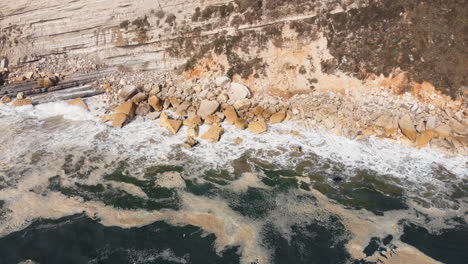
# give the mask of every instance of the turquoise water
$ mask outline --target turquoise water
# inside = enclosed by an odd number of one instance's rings
[[[415,263],[463,263],[468,257],[466,253],[468,231],[466,206],[468,194],[466,157],[448,157],[432,151],[408,149],[382,141],[355,142],[324,133],[301,130],[302,138],[280,132],[294,128],[290,123],[271,128],[268,134],[254,136],[227,126],[221,142],[214,144],[203,142],[192,151],[179,147],[185,135],[172,136],[152,122],[137,120],[121,130],[111,129],[101,124],[90,114],[69,115],[75,108],[58,104],[49,104],[35,109],[13,110],[0,107],[0,144],[7,147],[0,160],[0,263],[18,263],[29,260],[38,263],[398,263],[397,257],[411,256]],[[241,145],[232,144],[233,139],[240,136],[245,139]],[[57,109],[66,113],[63,117],[56,114]]]

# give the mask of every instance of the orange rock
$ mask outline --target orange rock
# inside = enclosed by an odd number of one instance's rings
[[[122,113],[115,113],[110,117],[112,122],[112,126],[116,128],[121,128],[129,119],[129,118],[126,114]]]
[[[217,115],[211,114],[213,115],[209,115],[205,117],[205,124],[213,124],[220,123],[222,121],[221,118],[220,119]]]
[[[205,134],[203,134],[201,138],[210,142],[218,142],[224,130],[220,125],[216,124],[215,124],[211,126]]]
[[[126,115],[130,118],[133,117],[133,116],[135,112],[135,104],[131,101],[126,101],[118,106],[114,109],[115,113],[122,113]]]
[[[235,121],[235,126],[237,129],[244,130],[246,128],[247,124],[247,123],[244,119],[238,118]]]
[[[162,111],[163,107],[163,103],[162,105],[160,98],[156,96],[151,96],[148,100],[148,102],[152,107],[155,111],[159,112]]]
[[[197,115],[193,115],[185,120],[183,122],[184,125],[190,127],[201,125],[202,123],[201,117]]]
[[[225,115],[226,121],[228,124],[233,125],[236,121],[238,118],[237,112],[236,111],[233,106],[227,106],[223,113]]]
[[[283,111],[279,111],[281,112],[278,112],[274,114],[270,117],[270,124],[274,124],[281,123],[286,117],[286,113]]]
[[[432,130],[426,130],[417,136],[416,142],[416,146],[417,148],[421,148],[425,146],[431,141],[435,134]]]
[[[413,97],[422,102],[430,104],[442,109],[446,108],[450,108],[457,109],[461,107],[462,101],[460,97],[456,100],[452,100],[449,96],[442,94],[442,92],[436,90],[434,86],[430,83],[425,81],[420,84],[415,82],[412,83],[411,93]]]
[[[70,100],[69,99],[68,104],[77,106],[82,108],[86,110],[87,111],[89,111],[89,109],[85,102],[80,98],[75,98],[77,99]]]
[[[266,132],[267,128],[267,126],[264,120],[259,120],[259,121],[251,123],[248,125],[248,129],[252,132],[258,134],[260,134]]]
[[[178,134],[177,133],[182,125],[182,121],[178,120],[173,120],[168,118],[168,116],[164,113],[162,113],[160,117],[160,120],[159,125],[167,128],[171,133],[176,134]]]

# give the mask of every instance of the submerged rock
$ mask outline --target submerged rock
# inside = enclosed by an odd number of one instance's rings
[[[199,142],[192,137],[188,137],[184,143],[182,145],[183,147],[188,148],[188,149],[193,147],[197,145]]]
[[[215,124],[211,126],[205,134],[203,134],[201,138],[207,141],[212,142],[217,142],[219,141],[221,136],[224,131],[224,130],[220,125],[216,124]]]

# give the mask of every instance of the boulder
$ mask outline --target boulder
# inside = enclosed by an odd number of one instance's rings
[[[439,138],[443,139],[447,138],[451,135],[452,131],[450,126],[446,124],[442,124],[434,129],[435,135]]]
[[[192,127],[197,126],[202,124],[201,116],[195,115],[184,120],[183,123],[185,126]]]
[[[245,111],[249,109],[251,105],[251,101],[248,99],[241,99],[243,100],[239,100],[235,101],[234,105],[233,105],[236,110],[239,111]]]
[[[119,94],[119,98],[124,101],[130,98],[137,93],[137,87],[133,85],[124,85],[122,89],[120,90]]]
[[[179,107],[179,106],[182,102],[183,101],[179,98],[175,97],[171,97],[170,96],[169,101],[172,106],[172,107],[176,108]]]
[[[48,77],[44,77],[37,80],[37,84],[42,87],[45,88],[49,88],[55,85],[56,83],[56,79],[53,79]]]
[[[171,133],[176,134],[179,130],[182,124],[182,121],[178,120],[169,119],[167,115],[164,113],[163,112],[160,116],[160,118],[159,125],[168,129]]]
[[[18,100],[21,100],[25,98],[24,92],[19,92],[16,97]]]
[[[198,137],[199,135],[199,127],[200,126],[196,125],[192,127],[190,127],[187,131],[187,137]]]
[[[233,106],[227,106],[225,110],[223,112],[226,119],[226,122],[231,125],[233,125],[238,118],[237,112],[236,111]]]
[[[161,113],[159,112],[151,112],[147,114],[146,117],[151,120],[155,120],[159,118]]]
[[[131,101],[126,101],[118,106],[114,109],[115,113],[121,113],[126,114],[129,118],[133,117],[135,110],[135,104]]]
[[[406,114],[401,117],[398,123],[401,130],[404,135],[409,139],[414,142],[416,139],[416,135],[417,133],[414,125],[412,120],[410,116]]]
[[[218,142],[224,130],[220,125],[216,124],[215,124],[211,126],[205,134],[203,134],[201,138],[207,141],[212,142]]]
[[[159,97],[155,96],[151,96],[148,100],[149,105],[156,111],[158,112],[162,111],[163,107],[163,106]]]
[[[135,111],[135,114],[139,116],[145,116],[150,113],[151,107],[146,103],[142,103],[138,105]]]
[[[70,100],[67,103],[71,105],[74,105],[82,108],[87,111],[89,111],[89,109],[87,105],[83,100],[82,98],[78,98]]]
[[[32,100],[31,98],[28,98],[24,99],[19,99],[15,100],[12,104],[13,107],[17,107],[29,105],[32,105]]]
[[[274,124],[281,123],[286,117],[286,113],[287,112],[282,111],[278,112],[272,115],[269,120],[270,124]]]
[[[377,126],[384,128],[386,136],[391,136],[396,135],[396,133],[398,130],[398,122],[396,118],[388,114],[383,114],[375,120],[374,124]]]
[[[210,115],[206,116],[205,121],[204,119],[205,123],[206,124],[217,124],[222,122],[222,120],[219,116],[215,115],[211,114],[213,115]]]
[[[228,94],[230,100],[233,102],[240,100],[242,100],[250,97],[251,95],[250,91],[245,85],[238,83],[235,82],[231,83]]]
[[[421,148],[425,146],[431,141],[434,136],[434,131],[430,130],[426,130],[417,136],[416,142],[416,146],[417,148]]]
[[[263,117],[263,112],[265,111],[263,107],[259,106],[258,106],[254,108],[252,112],[255,116],[259,117]]]
[[[192,137],[188,137],[184,143],[182,145],[183,147],[188,148],[188,149],[193,147],[199,143],[199,142]]]
[[[231,81],[229,77],[225,76],[223,76],[215,78],[215,84],[217,87],[221,87],[223,88],[227,86]]]
[[[247,127],[247,123],[244,119],[240,118],[238,118],[236,119],[234,124],[237,129],[243,130]]]
[[[254,133],[259,134],[263,133],[267,131],[267,126],[264,120],[260,120],[256,122],[254,122],[249,124],[248,127],[249,130]]]
[[[11,98],[9,96],[5,95],[0,99],[0,102],[6,104],[11,102]]]
[[[202,100],[198,109],[197,114],[204,119],[206,118],[206,116],[210,115],[216,112],[219,107],[219,103],[217,101],[207,100]]]
[[[129,116],[123,113],[116,113],[112,115],[111,114],[110,121],[112,121],[112,126],[116,128],[120,128],[129,120]]]
[[[141,92],[140,92],[136,94],[131,98],[131,102],[132,101],[136,104],[137,104],[146,100],[147,99],[147,95],[145,93]]]
[[[429,130],[434,130],[436,128],[437,124],[437,118],[433,116],[432,116],[428,117],[428,118],[426,122],[426,129]]]

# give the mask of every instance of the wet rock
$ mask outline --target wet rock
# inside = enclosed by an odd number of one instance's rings
[[[78,98],[70,100],[67,103],[71,105],[74,105],[82,108],[87,111],[89,111],[89,109],[87,105],[83,100],[82,98]]]
[[[253,133],[259,134],[263,133],[267,131],[267,125],[264,120],[259,120],[259,121],[251,123],[248,125],[248,129]]]
[[[184,120],[183,123],[185,126],[192,127],[197,126],[202,124],[201,116],[195,115]]]
[[[205,124],[218,124],[222,122],[221,118],[220,118],[216,115],[212,115],[214,114],[206,116],[204,122],[205,120]]]
[[[133,117],[133,116],[135,112],[135,104],[131,101],[126,101],[118,106],[114,109],[115,113],[122,113],[126,115],[130,118]]]
[[[235,82],[231,83],[228,95],[230,100],[233,102],[237,102],[236,101],[245,99],[251,96],[250,90],[244,85],[239,83],[238,83]]]
[[[135,104],[139,104],[141,102],[145,101],[147,99],[147,95],[145,93],[141,92],[139,93],[138,93],[131,98],[131,102],[132,100]]]
[[[218,142],[224,130],[220,125],[216,124],[215,124],[211,126],[205,134],[203,134],[201,138],[207,141],[212,142]]]
[[[182,121],[178,120],[174,120],[169,118],[165,113],[160,114],[160,118],[159,125],[166,128],[173,134],[177,134],[182,124]]]
[[[138,105],[135,111],[135,114],[139,116],[145,116],[150,113],[151,108],[149,104],[145,103],[142,103]]]
[[[151,96],[148,100],[149,105],[156,111],[159,112],[163,110],[163,106],[159,97],[155,96]]]
[[[112,121],[112,126],[116,128],[120,128],[129,120],[129,116],[123,113],[116,113],[111,116],[110,121]]]
[[[183,142],[182,146],[188,149],[192,148],[198,144],[199,142],[192,137],[188,137],[184,143]]]
[[[204,119],[207,118],[205,117],[214,113],[218,110],[219,106],[219,104],[217,101],[207,100],[202,100],[198,109],[197,114]]]
[[[223,112],[225,116],[227,124],[233,125],[238,118],[237,112],[236,111],[233,106],[227,106],[225,110]]]
[[[247,127],[247,123],[244,119],[240,118],[238,118],[236,119],[234,124],[237,129],[243,130]]]
[[[119,94],[119,98],[122,100],[126,100],[130,98],[137,93],[137,87],[133,85],[124,85],[122,89],[120,90]]]
[[[272,115],[269,120],[270,124],[275,124],[283,122],[283,121],[286,117],[286,112],[282,111],[281,111],[279,112],[278,112]]]
[[[239,137],[236,137],[234,140],[234,144],[238,145],[242,143],[243,141],[243,139]]]
[[[28,105],[32,105],[32,100],[31,98],[28,98],[24,99],[18,99],[13,102],[11,106],[16,107],[24,106]]]
[[[406,114],[401,117],[398,123],[401,130],[404,135],[409,139],[414,142],[416,139],[416,135],[417,133],[414,125],[412,121],[410,116]]]
[[[196,125],[191,127],[187,130],[187,137],[198,137],[199,135],[199,127],[200,126]]]
[[[5,95],[0,99],[0,102],[6,104],[10,102],[11,102],[11,98],[9,96]]]
[[[159,112],[151,112],[147,114],[146,117],[151,120],[155,120],[159,118],[161,113]]]
[[[443,139],[448,138],[451,134],[452,131],[450,126],[446,124],[442,124],[434,129],[434,131],[437,137]]]
[[[417,148],[421,148],[427,145],[431,141],[434,136],[434,131],[430,130],[426,130],[417,136],[416,142],[416,146]]]

